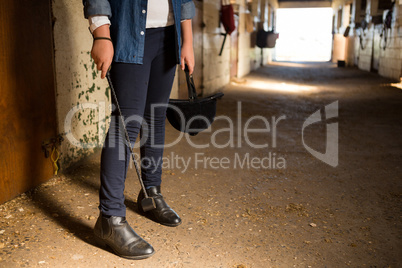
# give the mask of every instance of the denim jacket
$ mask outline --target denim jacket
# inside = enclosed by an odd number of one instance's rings
[[[111,22],[110,29],[114,47],[114,61],[118,62],[142,64],[143,62],[144,49],[146,26],[147,8],[148,0],[83,0],[85,18],[96,15],[104,15],[108,16]],[[177,61],[179,62],[180,58],[181,42],[181,20],[191,19],[195,14],[195,7],[192,0],[172,0],[173,11],[175,22],[176,35]]]

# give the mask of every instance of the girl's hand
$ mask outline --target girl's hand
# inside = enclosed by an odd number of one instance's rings
[[[97,70],[101,71],[101,79],[105,78],[107,72],[112,62],[114,53],[113,44],[108,40],[94,40],[91,55],[94,61],[97,66]],[[96,29],[93,33],[94,37],[106,37],[110,38],[110,34],[109,25],[103,25]]]
[[[185,20],[181,22],[182,33],[183,45],[182,43],[181,54],[181,60],[180,58],[181,69],[183,70],[185,69],[185,65],[186,63],[189,69],[189,73],[192,74],[194,69],[195,62],[194,55],[193,46],[192,27],[192,23],[190,19],[189,20]]]
[[[192,43],[189,44],[183,43],[181,51],[181,69],[183,70],[185,69],[185,65],[187,65],[189,70],[189,73],[192,74],[194,70],[194,66],[195,64],[193,47]]]

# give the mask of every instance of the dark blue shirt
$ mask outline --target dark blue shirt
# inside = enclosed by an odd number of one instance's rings
[[[117,62],[143,64],[147,11],[148,0],[83,0],[85,18],[97,15],[104,15],[108,16],[111,22],[110,31],[114,46],[114,61]],[[195,14],[195,7],[192,0],[171,0],[172,2],[176,33],[175,40],[176,38],[177,58],[178,64],[180,60],[181,40],[181,20],[191,19]]]

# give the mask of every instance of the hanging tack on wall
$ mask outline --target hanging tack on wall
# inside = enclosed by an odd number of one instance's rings
[[[349,35],[350,30],[350,26],[347,26],[343,35],[345,36],[343,37],[348,37]]]

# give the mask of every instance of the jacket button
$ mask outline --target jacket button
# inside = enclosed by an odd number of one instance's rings
[[[142,10],[142,13],[145,14],[146,12],[146,10]]]
[[[144,31],[141,31],[140,34],[143,35],[144,35]]]

